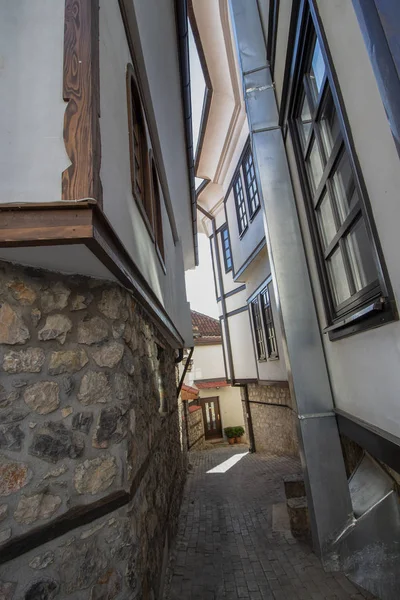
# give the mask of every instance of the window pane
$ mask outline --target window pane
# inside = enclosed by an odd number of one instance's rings
[[[315,100],[317,100],[321,89],[324,78],[325,72],[325,65],[320,46],[318,40],[316,40],[310,68],[309,76],[311,88]]]
[[[317,212],[321,235],[323,242],[324,248],[326,248],[332,240],[336,233],[336,227],[333,213],[332,209],[331,200],[328,192],[325,192]]]
[[[349,160],[346,152],[344,152],[342,157],[332,179],[336,202],[338,209],[340,220],[342,223],[358,200],[358,196],[356,191],[352,172]]]
[[[329,273],[331,279],[333,292],[334,292],[334,299],[337,305],[338,305],[350,297],[350,291],[345,270],[342,254],[339,246],[336,251],[332,254],[331,258],[327,261]]]
[[[321,180],[323,172],[323,166],[319,151],[317,145],[315,138],[314,139],[311,148],[309,157],[307,162],[308,166],[309,173],[313,191],[317,191],[316,190]]]
[[[247,227],[248,223],[247,219],[247,215],[245,205],[244,193],[242,183],[241,176],[239,175],[236,180],[234,187],[234,191],[238,222],[239,234],[241,235]]]
[[[340,132],[339,119],[334,104],[331,91],[328,88],[328,92],[320,120],[321,135],[326,157],[328,159]]]
[[[308,141],[309,137],[312,127],[312,122],[310,108],[307,99],[306,95],[304,95],[299,120],[300,137],[304,147],[305,147]]]
[[[257,187],[255,171],[252,153],[249,151],[244,161],[244,165],[245,179],[248,198],[248,202],[250,214],[250,217],[252,217],[260,204],[258,191]]]
[[[378,277],[372,253],[371,244],[367,232],[363,218],[360,218],[350,231],[346,239],[350,263],[354,279],[356,290],[359,291],[371,283],[375,281]]]

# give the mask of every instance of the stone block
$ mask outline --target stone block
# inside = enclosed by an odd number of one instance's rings
[[[310,534],[310,527],[307,501],[306,497],[291,498],[287,502],[287,506],[289,515],[291,531],[294,537],[301,538],[307,538]]]
[[[305,489],[304,480],[297,475],[289,475],[284,478],[284,482],[285,494],[287,499],[302,497],[305,497],[306,494]]]

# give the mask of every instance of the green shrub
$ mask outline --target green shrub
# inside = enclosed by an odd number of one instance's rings
[[[235,437],[239,438],[243,436],[245,432],[244,428],[242,426],[238,426],[233,428],[235,433]]]
[[[231,427],[226,427],[228,428],[224,428],[224,432],[226,436],[228,439],[235,438],[236,436],[235,428]]]

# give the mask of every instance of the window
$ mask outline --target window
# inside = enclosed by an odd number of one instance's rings
[[[260,295],[261,297],[261,303],[264,327],[265,329],[266,343],[268,355],[269,358],[278,358],[278,353],[275,330],[274,325],[269,290],[269,285],[267,285],[262,291]]]
[[[322,42],[317,35],[310,13],[304,21],[306,34],[301,47],[302,63],[296,75],[290,125],[296,148],[296,155],[302,177],[323,289],[331,339],[342,337],[343,333],[332,332],[348,325],[352,317],[365,320],[365,314],[377,316],[381,319],[387,293],[368,215],[366,197],[353,153],[349,133],[345,127],[337,89],[333,85],[333,81]]]
[[[128,65],[127,72],[128,123],[129,135],[131,173],[132,193],[146,222],[146,225],[152,229],[153,225],[153,217],[151,196],[148,189],[148,154],[146,130],[140,98],[132,65]]]
[[[238,221],[239,235],[243,235],[246,230],[248,226],[247,212],[246,211],[244,194],[241,176],[240,171],[235,180],[233,185],[237,216]]]
[[[163,231],[162,220],[162,212],[160,192],[159,185],[159,181],[154,161],[152,158],[151,162],[152,178],[153,198],[154,210],[155,232],[155,240],[156,246],[160,254],[163,261],[165,260],[164,247]]]
[[[264,335],[261,317],[260,307],[259,302],[258,296],[251,304],[253,321],[255,338],[256,344],[257,358],[260,360],[264,360],[267,358],[266,355],[264,339]]]
[[[275,330],[272,312],[269,287],[272,283],[268,282],[262,289],[251,301],[251,313],[253,322],[256,350],[258,360],[275,359],[279,358]]]
[[[221,230],[222,244],[223,255],[224,257],[225,271],[226,273],[232,270],[232,258],[230,244],[229,234],[227,226],[226,226]]]
[[[250,148],[247,153],[243,162],[243,166],[245,177],[246,188],[250,218],[252,219],[260,206],[259,194],[258,192],[253,157]]]

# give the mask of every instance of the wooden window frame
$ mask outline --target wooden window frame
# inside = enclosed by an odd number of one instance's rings
[[[154,240],[154,221],[153,204],[150,191],[149,181],[150,181],[147,138],[146,127],[139,89],[132,64],[128,64],[126,71],[126,81],[128,116],[129,148],[130,158],[131,186],[132,194],[139,209],[142,217],[153,240]],[[138,179],[140,179],[141,190],[137,183]],[[141,172],[138,177],[138,168]]]
[[[314,0],[305,0],[299,13],[292,59],[290,66],[292,75],[288,85],[287,112],[288,118],[287,122],[293,143],[308,219],[324,302],[325,314],[328,325],[324,330],[332,341],[398,319],[392,291],[370,206],[366,189],[358,162],[337,78]],[[327,258],[333,254],[353,227],[362,219],[366,229],[378,278],[358,292],[351,288],[352,275],[346,254],[342,254],[351,296],[337,306],[333,296],[333,286],[328,277]],[[344,154],[348,159],[358,199],[326,249],[323,248],[322,234],[317,222],[316,211],[325,194],[331,193],[331,178]],[[325,72],[320,91],[315,106],[310,104],[312,115],[312,126],[308,142],[304,147],[299,134],[298,120],[305,89],[308,102],[313,102],[310,90],[307,86],[306,72],[311,60],[316,40],[318,41],[325,66]],[[328,158],[324,157],[324,147],[318,121],[321,116],[329,90],[331,95],[339,124],[339,135]],[[322,177],[316,190],[312,190],[306,164],[314,142],[324,165]],[[331,206],[335,204],[331,198]]]
[[[223,255],[224,259],[225,273],[227,273],[233,270],[233,262],[232,253],[229,234],[229,230],[227,225],[224,225],[220,231],[221,235],[221,242]],[[227,256],[224,235],[226,231],[227,237],[226,239],[228,243],[230,256],[228,258]],[[228,265],[228,260],[230,260],[230,268]]]

